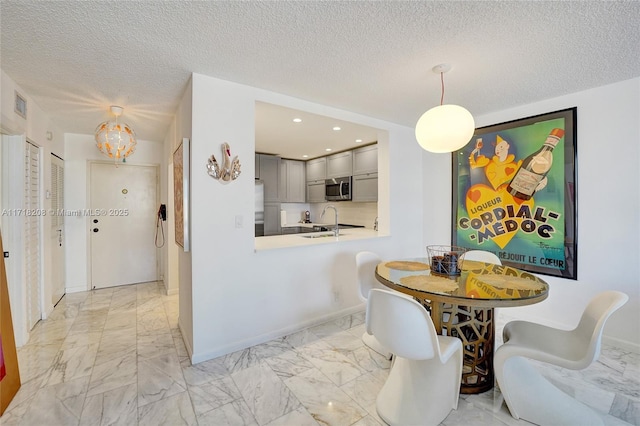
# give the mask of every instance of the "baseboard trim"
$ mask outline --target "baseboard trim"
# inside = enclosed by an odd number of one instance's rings
[[[183,327],[180,321],[180,319],[178,319],[178,327],[180,331],[182,339],[192,364],[194,363],[193,360],[193,351],[192,347],[190,343],[187,339],[184,338],[185,334],[184,328]]]
[[[608,336],[603,335],[602,340],[603,344],[626,350],[640,355],[640,344]]]
[[[74,287],[66,287],[65,290],[66,293],[75,293],[85,291],[89,291],[90,289],[85,286],[76,286]]]
[[[310,327],[314,326],[364,310],[364,304],[360,304],[355,306],[338,311],[325,315],[284,328],[230,344],[222,347],[215,350],[207,351],[191,355],[191,363],[195,364],[209,360],[241,350],[298,332]]]

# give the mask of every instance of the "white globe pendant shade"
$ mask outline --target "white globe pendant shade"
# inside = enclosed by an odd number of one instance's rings
[[[421,116],[416,125],[415,132],[417,141],[423,149],[431,152],[438,153],[453,152],[465,146],[471,139],[475,130],[475,123],[473,117],[469,111],[461,106],[448,104],[437,106],[428,110]]]

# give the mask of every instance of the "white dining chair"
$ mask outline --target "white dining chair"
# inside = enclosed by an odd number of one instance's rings
[[[461,256],[463,260],[470,260],[501,265],[502,263],[498,256],[491,252],[482,250],[468,250]]]
[[[382,261],[378,255],[369,251],[364,251],[356,254],[356,268],[358,291],[358,295],[362,302],[367,302],[370,290],[375,288],[384,289],[384,286],[377,281],[375,277],[375,271],[376,265]],[[386,348],[372,335],[365,330],[362,336],[362,339],[366,346],[388,359],[392,358],[391,352]]]
[[[394,353],[394,362],[385,383],[377,396],[376,407],[379,416],[389,425],[436,425],[442,422],[449,414],[451,410],[457,408],[461,380],[463,356],[461,340],[453,337],[437,335],[431,318],[423,306],[412,298],[390,290],[372,289],[369,294],[366,322],[368,332],[372,334],[386,347]]]
[[[606,291],[595,296],[587,305],[577,326],[571,330],[563,330],[521,320],[509,322],[504,328],[503,333],[505,343],[496,350],[494,357],[494,364],[496,379],[512,416],[517,419],[523,419],[539,425],[603,425],[602,418],[593,410],[557,388],[541,375],[526,359],[531,359],[568,369],[581,370],[592,364],[599,356],[601,348],[601,338],[605,322],[613,313],[627,302],[629,296],[617,291]]]

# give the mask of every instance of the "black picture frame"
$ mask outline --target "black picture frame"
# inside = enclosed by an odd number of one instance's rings
[[[476,129],[473,138],[466,146],[452,153],[452,244],[471,250],[483,250],[495,253],[504,264],[530,272],[577,280],[577,255],[576,166],[577,108],[573,107],[483,127]]]

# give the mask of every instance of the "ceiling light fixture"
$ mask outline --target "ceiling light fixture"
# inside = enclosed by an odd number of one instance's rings
[[[330,148],[326,148],[325,151],[328,152],[332,151],[332,149]]]
[[[118,123],[118,117],[123,113],[123,108],[118,106],[111,106],[110,111],[115,117],[115,121],[106,121],[98,125],[95,131],[95,135],[96,145],[100,152],[116,161],[122,160],[122,162],[135,151],[135,147],[137,143],[135,133],[131,127],[125,123]]]
[[[357,143],[361,143],[362,141],[362,139],[356,139],[355,142]]]
[[[298,123],[302,122],[302,119],[298,118],[294,118],[293,121],[293,122]]]
[[[335,126],[337,127],[333,127],[334,132],[335,131],[337,131],[341,130],[341,127]]]
[[[430,109],[424,113],[416,123],[415,133],[417,141],[423,149],[431,152],[438,153],[453,152],[465,146],[471,139],[475,130],[475,123],[473,117],[470,112],[461,106],[449,104],[443,106],[444,92],[444,81],[443,74],[449,71],[452,67],[448,64],[442,64],[434,66],[432,71],[441,75],[441,98],[440,105]]]

